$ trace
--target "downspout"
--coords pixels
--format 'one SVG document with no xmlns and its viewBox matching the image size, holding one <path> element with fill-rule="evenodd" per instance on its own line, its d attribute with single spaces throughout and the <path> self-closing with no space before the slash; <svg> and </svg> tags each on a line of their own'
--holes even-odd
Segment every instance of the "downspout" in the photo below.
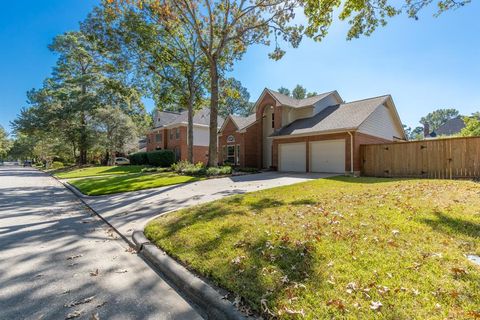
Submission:
<svg viewBox="0 0 480 320">
<path fill-rule="evenodd" d="M 348 133 L 350 136 L 350 172 L 352 176 L 354 175 L 354 171 L 353 160 L 354 159 L 353 152 L 353 135 L 349 130 Z"/>
</svg>

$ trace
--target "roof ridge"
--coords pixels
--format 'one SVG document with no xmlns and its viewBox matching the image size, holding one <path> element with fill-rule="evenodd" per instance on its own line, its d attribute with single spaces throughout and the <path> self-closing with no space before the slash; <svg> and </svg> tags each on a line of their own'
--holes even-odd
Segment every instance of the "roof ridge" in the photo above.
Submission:
<svg viewBox="0 0 480 320">
<path fill-rule="evenodd" d="M 391 94 L 384 94 L 386 95 L 381 95 L 373 97 L 367 98 L 356 100 L 351 101 L 342 103 L 343 105 L 353 103 L 369 100 L 371 100 L 384 97 L 391 97 Z"/>
</svg>

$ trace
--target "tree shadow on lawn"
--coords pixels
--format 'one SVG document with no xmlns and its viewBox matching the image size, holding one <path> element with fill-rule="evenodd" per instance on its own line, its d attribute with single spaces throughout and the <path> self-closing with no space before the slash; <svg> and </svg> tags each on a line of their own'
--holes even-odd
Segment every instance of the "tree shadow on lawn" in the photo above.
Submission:
<svg viewBox="0 0 480 320">
<path fill-rule="evenodd" d="M 480 237 L 480 224 L 468 221 L 463 220 L 458 218 L 453 218 L 446 215 L 441 212 L 437 211 L 435 213 L 436 219 L 421 219 L 421 223 L 422 222 L 432 227 L 434 230 L 443 232 L 449 234 L 463 234 L 472 238 L 479 239 Z"/>
<path fill-rule="evenodd" d="M 328 177 L 321 179 L 324 180 L 330 180 L 334 181 L 350 183 L 367 184 L 375 184 L 382 183 L 397 182 L 406 181 L 419 180 L 421 179 L 409 178 L 401 178 L 379 177 L 361 177 L 339 176 L 335 176 L 333 177 Z"/>
</svg>

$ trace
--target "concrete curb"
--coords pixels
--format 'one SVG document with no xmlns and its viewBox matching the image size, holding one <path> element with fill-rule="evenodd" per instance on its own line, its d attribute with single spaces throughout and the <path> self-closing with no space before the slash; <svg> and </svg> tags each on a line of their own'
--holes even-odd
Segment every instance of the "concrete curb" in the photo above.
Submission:
<svg viewBox="0 0 480 320">
<path fill-rule="evenodd" d="M 218 292 L 202 280 L 194 275 L 184 267 L 153 244 L 145 237 L 142 231 L 135 231 L 132 237 L 139 254 L 141 254 L 165 276 L 168 280 L 176 285 L 189 299 L 200 307 L 210 319 L 244 320 L 248 319 L 227 300 L 222 297 Z"/>
</svg>

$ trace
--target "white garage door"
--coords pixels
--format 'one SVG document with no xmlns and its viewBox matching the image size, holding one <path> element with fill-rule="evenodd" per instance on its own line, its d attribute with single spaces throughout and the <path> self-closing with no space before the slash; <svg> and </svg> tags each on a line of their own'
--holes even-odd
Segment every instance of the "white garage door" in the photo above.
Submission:
<svg viewBox="0 0 480 320">
<path fill-rule="evenodd" d="M 306 172 L 306 143 L 303 142 L 299 143 L 293 143 L 279 144 L 279 171 L 283 171 L 302 172 Z"/>
<path fill-rule="evenodd" d="M 339 140 L 330 140 L 311 142 L 310 147 L 310 164 L 311 172 L 341 173 L 345 173 L 345 139 Z"/>
</svg>

